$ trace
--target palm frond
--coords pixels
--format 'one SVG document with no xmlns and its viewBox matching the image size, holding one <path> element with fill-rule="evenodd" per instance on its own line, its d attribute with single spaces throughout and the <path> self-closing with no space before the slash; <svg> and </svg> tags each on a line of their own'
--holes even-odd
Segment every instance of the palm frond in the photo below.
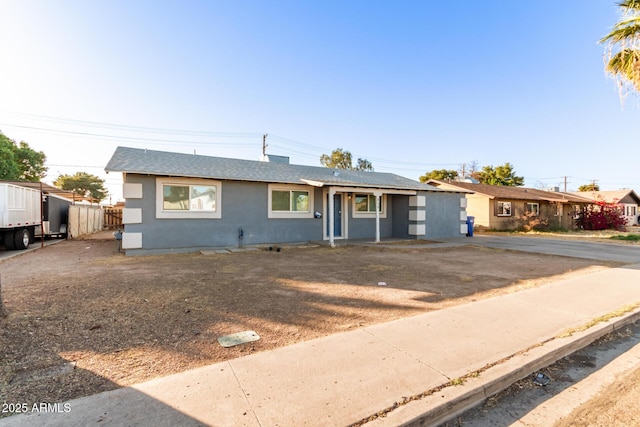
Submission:
<svg viewBox="0 0 640 427">
<path fill-rule="evenodd" d="M 640 92 L 640 50 L 624 49 L 611 57 L 606 66 L 606 70 L 619 81 L 619 84 L 623 84 L 621 80 L 626 80 Z"/>
<path fill-rule="evenodd" d="M 611 31 L 598 42 L 600 43 L 617 43 L 640 42 L 640 16 L 635 17 L 631 17 L 623 20 L 614 25 Z"/>
<path fill-rule="evenodd" d="M 622 103 L 626 94 L 635 91 L 640 92 L 640 0 L 622 0 L 617 4 L 622 10 L 622 18 L 613 26 L 611 31 L 598 42 L 605 45 L 605 70 L 617 83 Z"/>
<path fill-rule="evenodd" d="M 640 11 L 640 0 L 626 0 L 628 1 L 623 1 L 618 3 L 618 6 L 628 11 Z"/>
</svg>

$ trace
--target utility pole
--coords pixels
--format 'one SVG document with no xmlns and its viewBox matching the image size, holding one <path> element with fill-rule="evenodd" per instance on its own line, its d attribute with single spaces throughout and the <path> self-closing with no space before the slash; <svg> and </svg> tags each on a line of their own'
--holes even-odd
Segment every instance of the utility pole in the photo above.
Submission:
<svg viewBox="0 0 640 427">
<path fill-rule="evenodd" d="M 564 177 L 564 190 L 562 191 L 567 192 L 567 178 L 569 177 L 565 176 Z"/>
<path fill-rule="evenodd" d="M 263 137 L 262 149 L 262 153 L 263 157 L 266 156 L 266 149 L 268 146 L 267 142 L 266 144 L 266 139 L 268 135 L 269 134 L 264 134 Z"/>
</svg>

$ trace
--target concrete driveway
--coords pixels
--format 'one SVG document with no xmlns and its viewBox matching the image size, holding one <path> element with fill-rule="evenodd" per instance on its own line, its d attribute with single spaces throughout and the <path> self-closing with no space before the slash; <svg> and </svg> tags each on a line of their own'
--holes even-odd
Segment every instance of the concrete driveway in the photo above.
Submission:
<svg viewBox="0 0 640 427">
<path fill-rule="evenodd" d="M 25 250 L 6 250 L 4 246 L 0 244 L 0 261 L 20 255 L 26 253 L 40 249 L 42 247 L 40 239 L 29 245 L 29 248 Z M 47 246 L 58 243 L 66 239 L 46 239 L 44 242 L 44 246 Z"/>
<path fill-rule="evenodd" d="M 503 236 L 477 234 L 467 239 L 469 244 L 484 246 L 493 248 L 514 250 L 590 259 L 606 261 L 614 261 L 628 263 L 640 263 L 640 245 L 635 245 L 619 243 L 604 243 L 578 240 L 526 237 L 507 235 Z"/>
</svg>

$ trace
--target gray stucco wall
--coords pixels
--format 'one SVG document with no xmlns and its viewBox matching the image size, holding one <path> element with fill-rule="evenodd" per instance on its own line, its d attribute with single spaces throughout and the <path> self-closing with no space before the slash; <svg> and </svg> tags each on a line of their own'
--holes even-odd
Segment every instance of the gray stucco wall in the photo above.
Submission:
<svg viewBox="0 0 640 427">
<path fill-rule="evenodd" d="M 268 184 L 228 181 L 222 182 L 221 219 L 156 219 L 156 177 L 127 174 L 126 183 L 141 183 L 143 187 L 143 199 L 126 199 L 126 208 L 142 208 L 142 224 L 126 224 L 125 232 L 142 233 L 143 250 L 129 250 L 130 253 L 160 250 L 171 251 L 180 249 L 227 246 L 236 246 L 240 244 L 239 231 L 243 229 L 242 245 L 249 245 L 282 242 L 301 242 L 322 239 L 322 220 L 313 218 L 277 219 L 267 219 L 268 199 Z M 322 189 L 314 189 L 314 211 L 322 211 Z"/>
<path fill-rule="evenodd" d="M 323 223 L 327 218 L 268 218 L 268 198 L 269 188 L 268 183 L 231 181 L 222 182 L 220 206 L 221 219 L 156 219 L 156 176 L 127 174 L 124 182 L 141 184 L 143 198 L 126 198 L 126 208 L 140 209 L 142 213 L 142 222 L 138 224 L 125 224 L 125 233 L 142 233 L 142 249 L 127 249 L 128 254 L 183 252 L 203 248 L 313 241 L 323 241 Z M 426 197 L 426 236 L 409 236 L 409 195 L 387 195 L 386 218 L 380 218 L 380 237 L 421 238 L 460 237 L 460 210 L 460 199 L 464 196 L 456 193 L 420 193 Z M 354 217 L 352 202 L 345 197 L 343 215 L 347 215 L 348 239 L 374 239 L 376 229 L 375 218 Z M 323 212 L 323 189 L 310 187 L 314 193 L 313 212 Z M 240 228 L 243 232 L 243 240 L 239 239 Z"/>
<path fill-rule="evenodd" d="M 464 210 L 460 205 L 460 200 L 464 198 L 464 194 L 456 193 L 431 192 L 425 193 L 426 199 L 426 233 L 425 238 L 440 238 L 459 237 L 465 235 L 460 233 L 460 225 L 466 223 L 460 217 L 460 212 Z"/>
<path fill-rule="evenodd" d="M 375 217 L 367 218 L 359 218 L 353 215 L 353 205 L 350 200 L 348 204 L 349 226 L 349 239 L 374 239 L 376 232 L 376 222 Z M 386 197 L 386 218 L 380 218 L 380 236 L 383 238 L 392 236 L 393 223 L 394 219 L 393 212 L 393 203 L 391 195 Z"/>
</svg>

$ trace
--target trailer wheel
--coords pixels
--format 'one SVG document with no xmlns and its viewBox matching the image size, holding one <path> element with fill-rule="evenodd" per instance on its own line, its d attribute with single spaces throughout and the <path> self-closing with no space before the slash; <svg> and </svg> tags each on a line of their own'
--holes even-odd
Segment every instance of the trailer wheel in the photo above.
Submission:
<svg viewBox="0 0 640 427">
<path fill-rule="evenodd" d="M 4 233 L 3 238 L 3 242 L 6 250 L 11 250 L 15 249 L 14 240 L 14 232 L 12 231 L 8 231 Z"/>
<path fill-rule="evenodd" d="M 28 248 L 30 241 L 30 234 L 28 229 L 19 229 L 21 230 L 16 230 L 14 240 L 15 248 L 19 250 L 23 250 Z"/>
</svg>

